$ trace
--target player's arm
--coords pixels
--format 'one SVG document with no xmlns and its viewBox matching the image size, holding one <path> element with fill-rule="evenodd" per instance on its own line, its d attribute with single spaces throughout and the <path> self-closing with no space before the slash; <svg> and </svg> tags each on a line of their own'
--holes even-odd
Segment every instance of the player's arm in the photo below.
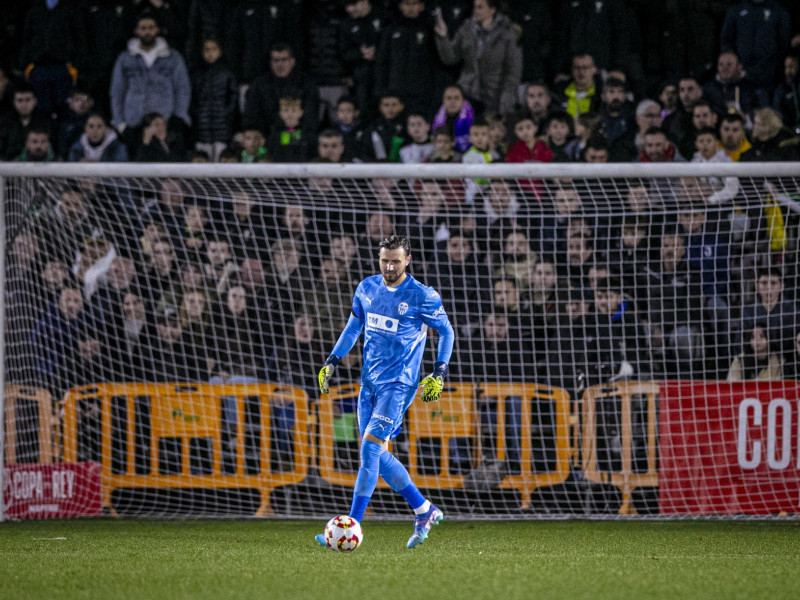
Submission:
<svg viewBox="0 0 800 600">
<path fill-rule="evenodd" d="M 454 331 L 443 307 L 439 295 L 435 292 L 428 296 L 422 318 L 425 323 L 436 329 L 439 335 L 437 351 L 437 358 L 433 372 L 421 381 L 420 385 L 423 389 L 422 398 L 424 402 L 435 402 L 440 399 L 443 388 L 443 384 L 451 357 L 454 344 Z"/>
<path fill-rule="evenodd" d="M 364 326 L 364 320 L 352 314 L 351 314 L 345 327 L 338 339 L 331 353 L 323 365 L 318 374 L 318 383 L 321 394 L 329 394 L 329 381 L 333 373 L 341 358 L 345 356 L 352 348 L 360 336 Z"/>
</svg>

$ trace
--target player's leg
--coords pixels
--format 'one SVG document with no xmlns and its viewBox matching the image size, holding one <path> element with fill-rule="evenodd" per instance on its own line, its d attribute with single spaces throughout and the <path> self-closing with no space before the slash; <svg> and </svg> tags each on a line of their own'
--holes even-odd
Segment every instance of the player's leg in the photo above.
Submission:
<svg viewBox="0 0 800 600">
<path fill-rule="evenodd" d="M 380 475 L 389 485 L 392 490 L 403 496 L 415 513 L 415 530 L 407 545 L 410 549 L 424 541 L 432 525 L 438 524 L 443 518 L 442 512 L 424 497 L 410 476 L 405 466 L 390 452 L 386 451 L 380 455 Z M 416 394 L 417 389 L 413 387 L 401 386 L 408 389 L 398 389 L 395 398 L 402 398 L 402 409 L 401 416 L 395 423 L 390 439 L 394 439 L 401 432 L 402 417 L 411 405 Z"/>
</svg>

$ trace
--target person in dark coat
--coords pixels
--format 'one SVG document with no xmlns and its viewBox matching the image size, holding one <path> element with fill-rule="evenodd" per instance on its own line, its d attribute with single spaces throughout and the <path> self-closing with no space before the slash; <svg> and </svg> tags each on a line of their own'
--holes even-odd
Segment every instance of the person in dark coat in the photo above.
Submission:
<svg viewBox="0 0 800 600">
<path fill-rule="evenodd" d="M 233 135 L 233 126 L 238 104 L 238 86 L 233 73 L 221 58 L 222 54 L 219 42 L 214 39 L 207 39 L 203 42 L 202 55 L 202 62 L 191 76 L 193 87 L 192 97 L 194 101 L 191 113 L 196 137 L 195 148 L 207 152 L 211 161 L 216 162 L 224 149 L 228 147 Z"/>
<path fill-rule="evenodd" d="M 253 81 L 247 93 L 243 118 L 243 130 L 254 129 L 267 136 L 271 132 L 274 120 L 279 111 L 279 99 L 289 91 L 299 91 L 304 112 L 302 123 L 304 128 L 310 131 L 316 130 L 318 122 L 319 104 L 318 89 L 306 74 L 295 68 L 297 61 L 293 50 L 289 45 L 281 44 L 272 48 L 270 52 L 270 70 Z"/>
</svg>

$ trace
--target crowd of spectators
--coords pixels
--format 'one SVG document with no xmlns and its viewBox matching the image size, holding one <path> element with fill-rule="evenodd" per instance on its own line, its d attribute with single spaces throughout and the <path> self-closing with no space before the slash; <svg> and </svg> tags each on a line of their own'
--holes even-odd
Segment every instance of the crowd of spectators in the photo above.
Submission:
<svg viewBox="0 0 800 600">
<path fill-rule="evenodd" d="M 9 379 L 48 385 L 57 398 L 70 386 L 103 379 L 134 381 L 285 381 L 313 389 L 313 374 L 347 318 L 354 284 L 374 271 L 376 244 L 393 231 L 410 236 L 415 274 L 440 290 L 458 333 L 452 377 L 537 381 L 561 385 L 574 394 L 589 385 L 629 377 L 725 379 L 797 376 L 797 223 L 777 203 L 781 195 L 798 196 L 797 183 L 729 179 L 632 182 L 559 180 L 344 181 L 319 179 L 232 184 L 168 180 L 122 185 L 111 180 L 65 182 L 63 188 L 18 190 L 28 200 L 11 238 L 7 283 Z M 4 160 L 37 161 L 403 162 L 704 161 L 798 160 L 800 127 L 797 5 L 775 0 L 690 3 L 599 2 L 379 0 L 89 1 L 48 0 L 4 8 L 3 56 L 17 58 L 0 71 L 0 154 Z M 359 356 L 354 350 L 341 372 L 357 379 Z"/>
</svg>

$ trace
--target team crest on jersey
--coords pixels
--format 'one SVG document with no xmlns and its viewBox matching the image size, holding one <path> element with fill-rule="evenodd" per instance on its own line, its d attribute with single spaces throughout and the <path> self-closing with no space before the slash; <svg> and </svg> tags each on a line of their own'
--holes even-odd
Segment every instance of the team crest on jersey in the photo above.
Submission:
<svg viewBox="0 0 800 600">
<path fill-rule="evenodd" d="M 409 306 L 406 302 L 402 302 L 398 305 L 397 310 L 400 315 L 404 315 L 408 310 Z"/>
</svg>

